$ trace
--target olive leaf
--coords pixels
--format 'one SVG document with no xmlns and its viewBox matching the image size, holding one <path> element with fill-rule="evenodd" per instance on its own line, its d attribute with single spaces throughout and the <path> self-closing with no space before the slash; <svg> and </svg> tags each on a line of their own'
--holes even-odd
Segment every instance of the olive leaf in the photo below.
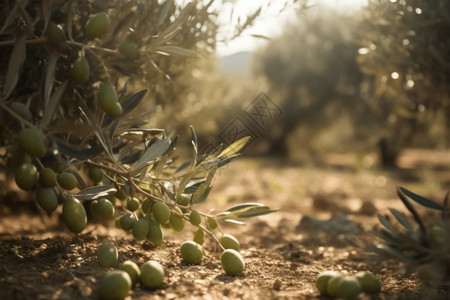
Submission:
<svg viewBox="0 0 450 300">
<path fill-rule="evenodd" d="M 48 126 L 50 123 L 54 114 L 54 112 L 61 98 L 64 93 L 68 83 L 67 79 L 64 83 L 63 83 L 55 90 L 50 99 L 47 106 L 45 107 L 44 116 L 43 114 L 42 124 L 44 128 Z"/>
<path fill-rule="evenodd" d="M 154 143 L 147 149 L 139 160 L 136 164 L 133 169 L 138 170 L 148 165 L 159 157 L 169 148 L 171 143 L 169 139 L 160 139 L 162 140 L 158 140 Z"/>
<path fill-rule="evenodd" d="M 246 136 L 248 137 L 244 137 L 234 142 L 219 154 L 218 158 L 225 158 L 229 157 L 233 155 L 243 148 L 245 145 L 251 138 L 250 136 Z"/>
<path fill-rule="evenodd" d="M 5 99 L 9 97 L 11 93 L 17 85 L 20 73 L 20 70 L 25 60 L 26 56 L 26 36 L 22 35 L 17 39 L 13 49 L 9 60 L 8 69 L 6 75 L 6 80 L 4 88 L 4 97 Z"/>
<path fill-rule="evenodd" d="M 163 4 L 161 8 L 154 26 L 154 28 L 156 31 L 166 18 L 168 14 L 169 9 L 172 5 L 173 4 L 173 0 L 166 0 Z"/>
<path fill-rule="evenodd" d="M 110 185 L 103 185 L 99 186 L 96 186 L 87 188 L 81 191 L 74 195 L 73 196 L 80 200 L 94 200 L 99 198 L 111 196 L 117 192 L 117 189 L 116 189 Z"/>
</svg>

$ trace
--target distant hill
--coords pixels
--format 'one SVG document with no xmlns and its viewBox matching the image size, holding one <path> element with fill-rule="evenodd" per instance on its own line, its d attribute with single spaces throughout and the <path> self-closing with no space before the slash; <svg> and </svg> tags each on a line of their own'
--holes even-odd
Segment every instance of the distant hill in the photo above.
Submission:
<svg viewBox="0 0 450 300">
<path fill-rule="evenodd" d="M 244 77 L 249 71 L 250 60 L 253 52 L 238 52 L 234 54 L 222 57 L 219 58 L 220 70 L 225 73 L 229 73 L 231 75 Z"/>
</svg>

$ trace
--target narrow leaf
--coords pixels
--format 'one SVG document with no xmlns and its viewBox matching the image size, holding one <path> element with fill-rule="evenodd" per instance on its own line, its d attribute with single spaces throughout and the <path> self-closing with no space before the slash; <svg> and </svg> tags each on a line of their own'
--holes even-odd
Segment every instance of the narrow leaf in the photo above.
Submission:
<svg viewBox="0 0 450 300">
<path fill-rule="evenodd" d="M 159 28 L 159 27 L 163 22 L 166 18 L 168 14 L 168 12 L 173 3 L 173 0 L 166 0 L 163 4 L 158 15 L 155 25 L 155 30 Z"/>
<path fill-rule="evenodd" d="M 244 222 L 232 219 L 226 219 L 223 221 L 230 223 L 241 225 L 245 225 L 246 223 Z"/>
<path fill-rule="evenodd" d="M 124 115 L 134 110 L 140 103 L 143 98 L 147 92 L 147 89 L 143 90 L 142 90 L 128 97 L 125 101 L 121 103 L 123 109 L 123 113 Z"/>
<path fill-rule="evenodd" d="M 202 195 L 195 200 L 195 203 L 200 203 L 204 202 L 207 198 L 209 194 L 211 189 L 212 189 L 212 185 L 208 186 L 205 190 Z"/>
<path fill-rule="evenodd" d="M 421 229 L 423 237 L 424 236 L 426 236 L 427 231 L 420 216 L 414 207 L 411 203 L 402 192 L 400 189 L 400 187 L 397 187 L 397 194 L 403 203 L 406 207 L 412 214 L 414 218 L 418 224 Z"/>
<path fill-rule="evenodd" d="M 251 137 L 249 136 L 242 138 L 234 142 L 224 150 L 221 153 L 218 157 L 219 158 L 226 158 L 231 156 L 236 153 L 244 147 L 246 143 L 250 140 Z"/>
<path fill-rule="evenodd" d="M 48 63 L 46 71 L 44 78 L 44 86 L 43 95 L 42 93 L 43 98 L 43 100 L 45 110 L 47 106 L 50 98 L 51 90 L 52 92 L 55 77 L 55 73 L 58 57 L 59 59 L 59 53 L 55 52 L 51 52 L 48 59 Z"/>
<path fill-rule="evenodd" d="M 191 133 L 192 139 L 191 137 L 192 143 L 197 149 L 197 137 L 194 129 L 191 125 L 190 127 Z"/>
<path fill-rule="evenodd" d="M 176 173 L 177 173 L 183 170 L 189 166 L 191 165 L 191 161 L 187 161 L 185 162 L 179 166 L 175 172 Z"/>
<path fill-rule="evenodd" d="M 405 215 L 393 208 L 390 208 L 391 213 L 394 215 L 401 225 L 402 225 L 410 232 L 414 231 L 413 230 L 413 228 L 411 224 L 408 219 L 407 219 Z"/>
<path fill-rule="evenodd" d="M 159 157 L 169 148 L 171 143 L 169 139 L 162 139 L 157 141 L 148 148 L 144 153 L 134 168 L 135 169 L 139 169 L 143 167 L 153 161 Z"/>
<path fill-rule="evenodd" d="M 4 88 L 4 99 L 8 98 L 16 86 L 19 78 L 20 70 L 25 60 L 26 56 L 26 36 L 22 35 L 17 39 L 9 59 L 8 69 L 6 75 L 6 80 Z"/>
<path fill-rule="evenodd" d="M 175 46 L 160 46 L 156 48 L 153 50 L 157 53 L 164 55 L 176 55 L 181 56 L 194 58 L 198 58 L 200 56 L 194 51 Z"/>
<path fill-rule="evenodd" d="M 434 209 L 443 211 L 443 207 L 439 204 L 435 202 L 416 194 L 403 187 L 399 187 L 398 189 L 404 194 L 410 198 L 423 206 Z"/>
<path fill-rule="evenodd" d="M 197 182 L 193 181 L 188 183 L 186 186 L 186 187 L 183 192 L 185 194 L 191 194 L 195 192 L 205 181 L 203 180 L 204 181 Z"/>
<path fill-rule="evenodd" d="M 117 192 L 117 189 L 116 189 L 110 185 L 103 185 L 99 186 L 96 186 L 85 189 L 74 195 L 77 199 L 82 200 L 92 200 L 112 195 Z"/>
<path fill-rule="evenodd" d="M 388 219 L 384 216 L 378 213 L 377 212 L 377 216 L 379 220 L 386 229 L 393 233 L 397 232 L 397 231 L 392 225 Z"/>
<path fill-rule="evenodd" d="M 67 79 L 66 81 L 57 88 L 52 95 L 45 109 L 44 115 L 42 121 L 44 128 L 48 126 L 50 123 L 54 114 L 56 108 L 61 98 L 64 93 L 68 83 Z"/>
</svg>

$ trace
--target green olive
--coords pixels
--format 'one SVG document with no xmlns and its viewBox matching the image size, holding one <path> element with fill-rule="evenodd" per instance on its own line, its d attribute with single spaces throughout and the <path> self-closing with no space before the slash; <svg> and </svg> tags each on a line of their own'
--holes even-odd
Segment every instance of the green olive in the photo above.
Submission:
<svg viewBox="0 0 450 300">
<path fill-rule="evenodd" d="M 115 197 L 121 201 L 123 201 L 128 198 L 128 194 L 127 193 L 124 189 L 122 189 L 118 190 L 115 194 Z"/>
<path fill-rule="evenodd" d="M 127 201 L 127 209 L 133 212 L 137 210 L 139 207 L 140 203 L 138 198 L 134 197 L 130 197 Z"/>
<path fill-rule="evenodd" d="M 428 234 L 432 243 L 436 245 L 440 245 L 444 243 L 445 239 L 445 237 L 443 229 L 441 226 L 435 225 L 428 231 Z"/>
<path fill-rule="evenodd" d="M 192 225 L 197 226 L 201 223 L 201 216 L 199 212 L 195 210 L 192 210 L 189 216 L 189 220 Z"/>
<path fill-rule="evenodd" d="M 235 276 L 239 275 L 244 272 L 245 265 L 244 261 L 240 253 L 233 249 L 227 249 L 222 253 L 221 258 L 221 264 L 223 269 L 228 275 Z"/>
<path fill-rule="evenodd" d="M 79 84 L 83 84 L 87 82 L 89 79 L 90 71 L 90 67 L 88 62 L 86 58 L 84 57 L 80 57 L 73 65 L 71 71 L 71 77 L 75 82 Z"/>
<path fill-rule="evenodd" d="M 218 226 L 217 222 L 215 217 L 207 217 L 206 223 L 207 227 L 211 230 L 215 230 Z"/>
<path fill-rule="evenodd" d="M 318 288 L 320 295 L 325 296 L 327 296 L 328 295 L 327 286 L 330 279 L 334 277 L 341 276 L 343 276 L 338 271 L 326 270 L 328 271 L 324 271 L 319 274 L 316 281 L 316 287 Z"/>
<path fill-rule="evenodd" d="M 62 217 L 64 222 L 69 229 L 70 230 L 75 233 L 79 233 L 85 229 L 87 222 L 87 218 L 85 209 L 81 202 L 77 199 L 72 197 L 68 197 L 63 201 Z"/>
<path fill-rule="evenodd" d="M 139 58 L 140 54 L 139 55 L 139 50 L 136 44 L 133 42 L 127 39 L 126 39 L 122 41 L 119 46 L 119 51 L 126 57 L 130 59 L 135 59 Z"/>
<path fill-rule="evenodd" d="M 240 245 L 238 240 L 233 236 L 229 234 L 224 234 L 219 240 L 220 244 L 226 249 L 233 249 L 237 251 L 240 251 Z"/>
<path fill-rule="evenodd" d="M 95 218 L 99 218 L 98 205 L 98 200 L 92 200 L 89 204 L 89 211 L 91 215 Z"/>
<path fill-rule="evenodd" d="M 28 107 L 24 104 L 20 102 L 12 102 L 9 106 L 13 111 L 25 120 L 31 122 L 33 121 L 33 116 Z"/>
<path fill-rule="evenodd" d="M 100 299 L 107 300 L 114 300 L 123 299 L 128 296 L 130 290 L 132 286 L 132 281 L 128 273 L 122 270 L 114 270 L 109 272 L 102 280 L 99 287 L 99 293 Z"/>
<path fill-rule="evenodd" d="M 90 19 L 89 20 L 86 24 L 85 29 L 86 36 L 88 39 L 92 39 L 97 38 L 102 36 L 108 31 L 110 24 L 110 20 L 108 15 L 104 12 L 99 12 L 101 13 L 98 13 Z"/>
<path fill-rule="evenodd" d="M 356 298 L 357 295 L 361 293 L 362 290 L 359 282 L 355 277 L 351 276 L 343 276 L 338 285 L 337 292 L 337 297 L 340 298 L 344 299 L 349 300 Z"/>
<path fill-rule="evenodd" d="M 188 206 L 192 203 L 190 203 L 191 196 L 190 196 L 186 194 L 180 194 L 176 202 L 177 202 L 177 204 L 184 206 Z M 187 210 L 184 208 L 182 208 L 183 213 L 185 213 Z"/>
<path fill-rule="evenodd" d="M 47 187 L 52 187 L 56 185 L 57 180 L 57 176 L 53 169 L 49 168 L 43 168 L 39 170 L 39 179 L 42 185 L 46 186 Z"/>
<path fill-rule="evenodd" d="M 359 282 L 362 288 L 362 291 L 366 293 L 371 294 L 379 293 L 381 289 L 381 285 L 380 282 L 376 276 L 372 273 L 368 271 L 361 271 L 357 273 L 354 276 Z"/>
<path fill-rule="evenodd" d="M 98 198 L 98 203 L 96 209 L 97 217 L 101 218 L 102 219 L 109 219 L 113 217 L 115 212 L 114 206 L 113 205 L 108 199 L 104 198 L 100 198 L 99 200 Z"/>
<path fill-rule="evenodd" d="M 57 176 L 57 181 L 58 183 L 61 187 L 62 188 L 66 190 L 71 190 L 78 186 L 78 182 L 75 176 L 71 173 L 67 172 L 63 172 Z"/>
<path fill-rule="evenodd" d="M 101 169 L 97 167 L 91 167 L 88 172 L 88 175 L 92 182 L 97 183 L 101 182 L 103 179 L 103 173 L 102 169 Z"/>
<path fill-rule="evenodd" d="M 154 204 L 152 209 L 153 215 L 155 219 L 158 223 L 163 225 L 167 223 L 169 221 L 171 212 L 170 211 L 169 207 L 164 203 L 158 201 Z"/>
<path fill-rule="evenodd" d="M 59 26 L 54 23 L 50 23 L 47 29 L 47 38 L 48 44 L 55 48 L 59 50 L 61 50 L 65 47 L 66 39 L 65 33 L 63 29 Z"/>
<path fill-rule="evenodd" d="M 112 244 L 108 242 L 102 242 L 98 248 L 97 253 L 99 264 L 105 267 L 115 267 L 117 263 L 118 257 L 118 251 L 116 247 Z"/>
<path fill-rule="evenodd" d="M 18 138 L 18 142 L 24 151 L 32 156 L 41 157 L 45 155 L 47 151 L 47 146 L 44 137 L 43 133 L 38 129 L 32 128 L 25 128 L 20 131 Z"/>
<path fill-rule="evenodd" d="M 25 162 L 16 169 L 15 174 L 15 181 L 18 187 L 26 191 L 32 190 L 35 186 L 38 180 L 38 173 L 37 169 L 33 164 L 26 162 Z"/>
<path fill-rule="evenodd" d="M 140 219 L 133 224 L 132 229 L 132 233 L 135 239 L 140 240 L 141 240 L 145 239 L 149 231 L 150 225 L 148 221 L 144 219 Z"/>
<path fill-rule="evenodd" d="M 120 225 L 123 230 L 127 231 L 131 230 L 133 226 L 136 221 L 135 217 L 133 215 L 129 214 L 126 214 L 122 216 L 120 220 Z"/>
<path fill-rule="evenodd" d="M 337 297 L 338 292 L 338 288 L 339 284 L 343 277 L 343 275 L 340 275 L 339 273 L 339 275 L 331 277 L 328 281 L 327 286 L 327 294 L 331 297 Z"/>
<path fill-rule="evenodd" d="M 202 246 L 193 241 L 187 241 L 182 244 L 182 245 L 180 249 L 180 253 L 183 260 L 185 262 L 189 264 L 200 264 L 203 258 L 203 250 Z"/>
<path fill-rule="evenodd" d="M 184 228 L 185 223 L 185 219 L 181 216 L 178 215 L 174 213 L 171 213 L 170 215 L 169 222 L 173 230 L 177 232 L 181 232 Z M 183 214 L 180 208 L 175 206 L 174 209 L 175 212 L 181 215 Z"/>
<path fill-rule="evenodd" d="M 142 211 L 145 215 L 149 214 L 150 211 L 151 213 L 151 204 L 154 202 L 149 198 L 147 198 L 142 202 L 141 207 Z"/>
<path fill-rule="evenodd" d="M 162 286 L 165 274 L 164 269 L 161 264 L 160 265 L 157 261 L 151 260 L 146 262 L 140 267 L 140 280 L 143 285 L 147 288 L 152 289 L 156 289 Z"/>
<path fill-rule="evenodd" d="M 140 274 L 140 270 L 136 263 L 132 262 L 134 261 L 127 260 L 121 265 L 120 270 L 127 272 L 130 277 L 132 281 L 132 284 L 135 285 L 139 280 Z"/>
<path fill-rule="evenodd" d="M 205 234 L 203 230 L 200 228 L 199 228 L 195 230 L 194 234 L 194 238 L 193 240 L 200 245 L 203 245 L 204 241 Z"/>
<path fill-rule="evenodd" d="M 40 207 L 44 209 L 46 212 L 50 213 L 54 211 L 57 207 L 59 203 L 58 200 L 57 196 L 54 190 L 50 187 L 44 187 L 39 189 L 38 189 L 36 193 L 36 199 Z"/>
<path fill-rule="evenodd" d="M 97 97 L 100 108 L 107 114 L 115 118 L 121 116 L 123 111 L 121 105 L 118 101 L 118 97 L 114 86 L 111 82 L 107 81 L 101 84 L 99 88 Z"/>
<path fill-rule="evenodd" d="M 159 225 L 153 220 L 154 221 L 149 221 L 149 230 L 146 237 L 147 239 L 156 245 L 160 245 L 162 243 L 163 239 L 163 233 Z"/>
</svg>

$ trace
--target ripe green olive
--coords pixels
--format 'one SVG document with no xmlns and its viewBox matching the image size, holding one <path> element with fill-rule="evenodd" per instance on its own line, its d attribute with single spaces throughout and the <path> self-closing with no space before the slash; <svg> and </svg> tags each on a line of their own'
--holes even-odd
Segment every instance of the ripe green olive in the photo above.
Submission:
<svg viewBox="0 0 450 300">
<path fill-rule="evenodd" d="M 49 168 L 43 168 L 39 170 L 39 180 L 41 183 L 43 185 L 47 187 L 52 187 L 56 185 L 57 180 L 57 176 L 53 169 Z"/>
<path fill-rule="evenodd" d="M 120 270 L 127 272 L 130 277 L 132 281 L 132 284 L 135 285 L 139 280 L 140 274 L 140 270 L 137 264 L 132 261 L 128 260 L 127 260 L 121 265 Z"/>
<path fill-rule="evenodd" d="M 121 201 L 123 201 L 128 198 L 128 194 L 127 193 L 124 189 L 122 189 L 118 190 L 115 194 L 115 197 Z"/>
<path fill-rule="evenodd" d="M 133 215 L 129 214 L 126 214 L 122 216 L 120 220 L 120 225 L 123 230 L 127 231 L 131 230 L 133 226 L 136 221 L 135 217 Z"/>
<path fill-rule="evenodd" d="M 91 18 L 89 20 L 86 24 L 85 28 L 85 32 L 86 36 L 88 39 L 92 39 L 100 37 L 104 35 L 108 30 L 110 26 L 110 20 L 108 15 L 104 12 L 100 12 Z"/>
<path fill-rule="evenodd" d="M 133 212 L 137 210 L 139 207 L 140 203 L 138 198 L 134 197 L 130 197 L 127 201 L 127 209 Z"/>
<path fill-rule="evenodd" d="M 171 212 L 170 211 L 169 207 L 164 203 L 158 201 L 154 204 L 152 209 L 153 215 L 155 219 L 158 223 L 163 225 L 167 223 L 169 221 Z"/>
<path fill-rule="evenodd" d="M 100 299 L 107 300 L 114 300 L 123 299 L 128 296 L 130 290 L 132 286 L 132 281 L 128 273 L 122 270 L 114 270 L 109 272 L 102 280 L 99 287 L 99 293 Z"/>
<path fill-rule="evenodd" d="M 149 230 L 146 237 L 147 239 L 156 245 L 160 245 L 162 243 L 163 239 L 163 233 L 159 225 L 153 220 L 154 221 L 149 221 Z"/>
<path fill-rule="evenodd" d="M 50 213 L 54 211 L 57 207 L 59 203 L 58 200 L 57 196 L 53 188 L 49 187 L 44 187 L 39 189 L 38 189 L 36 193 L 36 199 L 40 207 L 44 209 L 46 212 Z"/>
<path fill-rule="evenodd" d="M 193 241 L 185 241 L 182 245 L 180 249 L 180 253 L 183 260 L 185 262 L 188 264 L 200 264 L 203 258 L 203 250 L 202 246 Z"/>
<path fill-rule="evenodd" d="M 340 275 L 339 273 L 339 275 L 331 277 L 328 281 L 327 286 L 327 294 L 331 297 L 337 297 L 338 293 L 338 288 L 339 284 L 343 277 L 343 275 Z"/>
<path fill-rule="evenodd" d="M 357 295 L 361 293 L 362 290 L 361 286 L 359 282 L 355 277 L 351 276 L 345 276 L 343 277 L 342 277 L 338 285 L 337 290 L 337 297 L 342 299 L 349 300 L 356 298 Z"/>
<path fill-rule="evenodd" d="M 101 182 L 103 179 L 103 173 L 102 169 L 101 169 L 97 167 L 91 167 L 88 172 L 88 175 L 92 182 L 97 183 Z"/>
<path fill-rule="evenodd" d="M 38 178 L 38 172 L 36 167 L 32 164 L 28 162 L 25 162 L 16 169 L 15 174 L 15 181 L 18 187 L 26 191 L 32 190 L 35 186 L 37 182 Z"/>
<path fill-rule="evenodd" d="M 235 276 L 239 275 L 244 272 L 245 265 L 244 261 L 240 253 L 233 249 L 227 249 L 222 253 L 221 258 L 221 264 L 223 269 L 228 275 Z"/>
<path fill-rule="evenodd" d="M 217 222 L 215 217 L 207 217 L 206 222 L 207 227 L 211 230 L 215 230 L 218 226 Z"/>
<path fill-rule="evenodd" d="M 98 201 L 96 209 L 96 213 L 98 218 L 103 219 L 109 219 L 113 217 L 115 212 L 114 206 L 113 205 L 108 199 L 104 198 L 99 198 Z"/>
<path fill-rule="evenodd" d="M 381 285 L 380 282 L 376 276 L 372 273 L 368 271 L 361 271 L 357 273 L 354 276 L 359 282 L 362 288 L 362 291 L 366 293 L 371 294 L 379 293 L 381 289 Z"/>
<path fill-rule="evenodd" d="M 186 194 L 180 194 L 177 199 L 177 204 L 184 206 L 189 206 L 190 204 L 190 202 L 191 196 L 190 196 Z M 182 208 L 183 213 L 187 212 L 185 208 Z"/>
<path fill-rule="evenodd" d="M 67 172 L 63 172 L 57 176 L 57 181 L 58 183 L 61 187 L 62 188 L 66 190 L 71 190 L 78 186 L 78 182 L 75 176 L 71 173 Z"/>
<path fill-rule="evenodd" d="M 320 273 L 317 278 L 316 283 L 316 287 L 318 288 L 320 295 L 324 296 L 328 296 L 327 286 L 330 279 L 334 277 L 342 277 L 341 273 L 337 271 L 328 270 Z"/>
<path fill-rule="evenodd" d="M 126 57 L 130 59 L 135 59 L 139 58 L 140 54 L 139 55 L 139 50 L 136 44 L 133 42 L 127 39 L 126 39 L 122 41 L 119 46 L 119 51 Z"/>
<path fill-rule="evenodd" d="M 32 156 L 41 157 L 46 154 L 47 150 L 47 146 L 44 137 L 43 133 L 38 129 L 32 128 L 25 128 L 20 131 L 18 138 L 18 142 L 24 151 Z"/>
<path fill-rule="evenodd" d="M 89 78 L 90 72 L 90 67 L 88 62 L 86 58 L 84 57 L 80 57 L 73 65 L 71 71 L 71 77 L 75 82 L 79 84 L 83 84 L 87 82 Z"/>
<path fill-rule="evenodd" d="M 97 253 L 99 264 L 105 267 L 115 267 L 117 263 L 118 257 L 118 251 L 116 247 L 112 244 L 108 242 L 102 242 L 98 248 Z"/>
<path fill-rule="evenodd" d="M 240 251 L 240 245 L 238 240 L 233 236 L 229 234 L 224 234 L 219 240 L 220 244 L 226 249 L 233 249 L 237 251 Z"/>
<path fill-rule="evenodd" d="M 47 29 L 47 40 L 49 45 L 59 50 L 61 50 L 65 47 L 66 39 L 65 33 L 63 29 L 59 26 L 54 23 L 50 23 Z"/>
<path fill-rule="evenodd" d="M 195 230 L 194 235 L 194 239 L 193 237 L 194 242 L 198 243 L 199 245 L 203 245 L 204 241 L 205 234 L 203 230 L 200 228 L 199 228 Z"/>
<path fill-rule="evenodd" d="M 174 213 L 171 213 L 170 215 L 169 222 L 173 230 L 177 232 L 181 232 L 184 228 L 185 223 L 185 219 L 181 216 L 178 215 Z M 183 214 L 180 208 L 175 206 L 174 209 L 175 212 L 182 215 Z"/>
<path fill-rule="evenodd" d="M 30 111 L 28 107 L 24 104 L 20 102 L 12 102 L 9 106 L 13 111 L 25 120 L 31 122 L 33 121 L 33 116 Z"/>
<path fill-rule="evenodd" d="M 153 202 L 150 198 L 146 198 L 142 203 L 141 206 L 142 212 L 146 215 L 151 212 L 151 205 Z"/>
<path fill-rule="evenodd" d="M 123 112 L 121 104 L 118 101 L 118 97 L 114 86 L 111 82 L 107 81 L 101 84 L 99 88 L 97 96 L 99 105 L 103 112 L 115 118 L 121 116 L 122 112 Z"/>
<path fill-rule="evenodd" d="M 68 197 L 63 201 L 62 217 L 64 222 L 69 229 L 70 230 L 75 233 L 79 233 L 85 229 L 87 222 L 87 217 L 85 209 L 81 202 L 77 199 L 72 197 Z"/>
<path fill-rule="evenodd" d="M 162 286 L 164 279 L 164 269 L 161 264 L 156 261 L 152 260 L 145 262 L 140 268 L 140 280 L 144 287 L 151 289 L 156 289 Z"/>
<path fill-rule="evenodd" d="M 140 219 L 133 224 L 132 229 L 132 233 L 135 239 L 140 240 L 141 240 L 145 239 L 149 231 L 150 225 L 148 221 L 144 219 Z"/>
<path fill-rule="evenodd" d="M 201 223 L 201 216 L 199 212 L 195 210 L 192 210 L 189 216 L 189 220 L 192 225 L 197 226 Z"/>
</svg>

